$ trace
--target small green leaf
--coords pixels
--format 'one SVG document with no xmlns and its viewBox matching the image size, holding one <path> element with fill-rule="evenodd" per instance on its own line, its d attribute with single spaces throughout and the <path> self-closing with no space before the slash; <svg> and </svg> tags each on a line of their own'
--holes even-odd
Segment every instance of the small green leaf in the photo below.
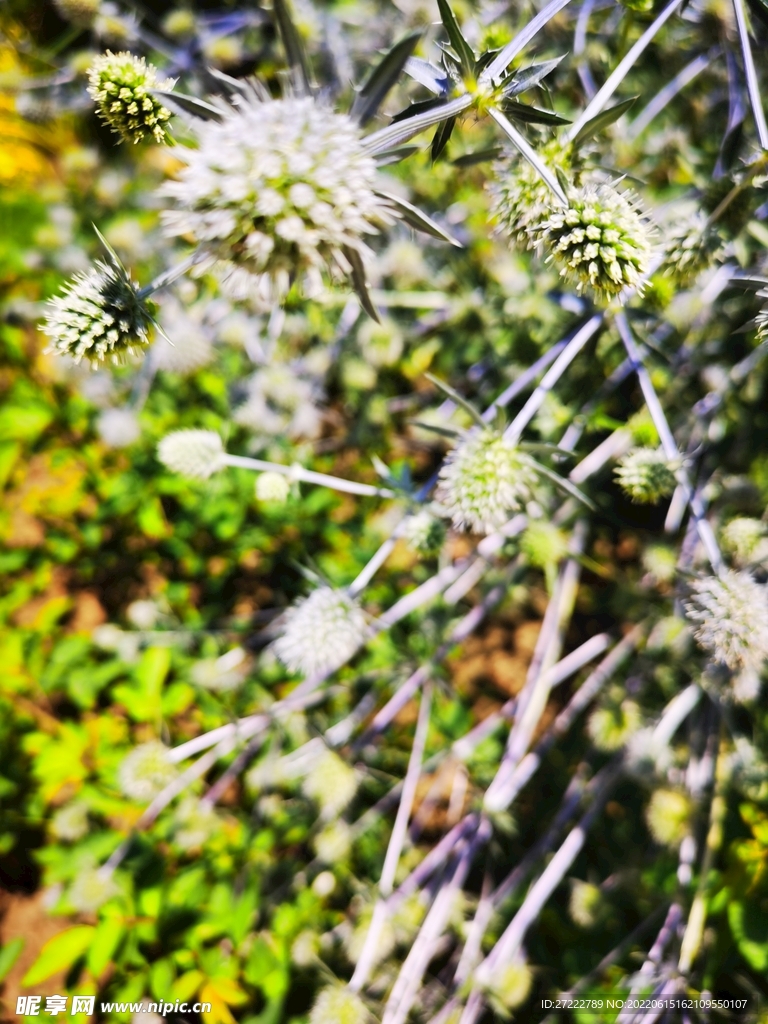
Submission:
<svg viewBox="0 0 768 1024">
<path fill-rule="evenodd" d="M 125 922 L 120 918 L 109 918 L 99 925 L 88 953 L 86 964 L 89 972 L 98 980 L 113 960 L 115 952 L 126 932 Z"/>
<path fill-rule="evenodd" d="M 568 480 L 555 473 L 535 460 L 527 456 L 523 456 L 526 462 L 534 468 L 539 473 L 544 476 L 557 486 L 591 510 L 597 512 L 597 507 L 584 493 Z"/>
<path fill-rule="evenodd" d="M 436 162 L 445 149 L 449 141 L 456 124 L 456 117 L 452 117 L 438 125 L 433 141 L 431 149 L 431 156 L 432 162 Z"/>
<path fill-rule="evenodd" d="M 351 111 L 351 116 L 356 119 L 361 126 L 365 125 L 375 114 L 384 98 L 397 81 L 421 36 L 421 32 L 413 32 L 395 44 L 373 69 L 354 101 Z"/>
<path fill-rule="evenodd" d="M 216 107 L 193 96 L 176 92 L 156 90 L 152 93 L 162 100 L 168 107 L 175 109 L 177 113 L 189 114 L 202 120 L 213 120 L 221 122 L 223 118 L 222 112 Z"/>
<path fill-rule="evenodd" d="M 573 140 L 573 144 L 576 146 L 593 136 L 617 120 L 632 107 L 638 97 L 634 96 L 612 107 L 602 111 L 584 124 Z"/>
<path fill-rule="evenodd" d="M 467 400 L 448 384 L 427 371 L 425 375 L 427 379 L 441 390 L 467 412 L 468 412 L 478 425 L 484 429 L 486 428 L 486 424 L 478 410 Z"/>
<path fill-rule="evenodd" d="M 453 165 L 460 168 L 467 167 L 491 160 L 495 160 L 502 154 L 503 150 L 501 146 L 495 146 L 487 149 L 479 150 L 469 153 L 457 158 L 452 161 Z"/>
<path fill-rule="evenodd" d="M 475 55 L 472 48 L 465 38 L 447 0 L 437 0 L 440 16 L 449 38 L 451 44 L 459 59 L 461 69 L 464 77 L 469 78 L 474 75 L 475 65 Z"/>
<path fill-rule="evenodd" d="M 300 78 L 306 92 L 312 92 L 312 80 L 308 62 L 303 44 L 299 33 L 294 23 L 287 0 L 274 0 L 273 7 L 278 29 L 286 54 L 286 58 L 290 67 Z"/>
<path fill-rule="evenodd" d="M 380 323 L 380 316 L 369 294 L 363 263 L 358 251 L 350 246 L 344 246 L 342 250 L 350 264 L 352 281 L 354 289 L 364 310 L 375 322 Z"/>
<path fill-rule="evenodd" d="M 463 435 L 460 431 L 442 427 L 419 420 L 408 420 L 409 424 L 447 438 L 455 439 Z"/>
<path fill-rule="evenodd" d="M 10 941 L 0 949 L 0 982 L 2 982 L 10 971 L 22 950 L 24 945 L 24 939 L 19 937 Z"/>
<path fill-rule="evenodd" d="M 570 124 L 569 120 L 550 111 L 520 103 L 507 101 L 502 103 L 502 108 L 507 116 L 519 122 L 531 124 L 543 124 L 555 126 Z"/>
<path fill-rule="evenodd" d="M 536 86 L 559 65 L 566 55 L 537 64 L 532 65 L 506 79 L 502 90 L 505 97 L 514 97 Z"/>
<path fill-rule="evenodd" d="M 81 925 L 69 929 L 53 937 L 45 943 L 37 959 L 24 976 L 22 980 L 22 986 L 27 988 L 40 983 L 58 972 L 68 970 L 88 949 L 96 933 L 95 926 Z"/>
<path fill-rule="evenodd" d="M 445 100 L 440 97 L 434 97 L 429 99 L 415 102 L 408 107 L 397 113 L 393 116 L 390 123 L 394 124 L 408 120 L 410 118 L 437 108 L 444 104 Z"/>
</svg>

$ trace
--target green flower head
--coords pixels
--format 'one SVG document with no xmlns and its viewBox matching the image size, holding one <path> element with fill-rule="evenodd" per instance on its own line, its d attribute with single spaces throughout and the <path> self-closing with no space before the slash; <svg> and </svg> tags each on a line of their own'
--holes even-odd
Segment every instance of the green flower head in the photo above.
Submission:
<svg viewBox="0 0 768 1024">
<path fill-rule="evenodd" d="M 635 503 L 646 504 L 656 504 L 674 491 L 676 484 L 675 472 L 661 449 L 640 447 L 632 450 L 623 457 L 615 469 L 615 474 L 620 487 Z"/>
<path fill-rule="evenodd" d="M 108 51 L 95 60 L 89 71 L 89 94 L 97 103 L 100 116 L 123 141 L 138 143 L 147 135 L 151 135 L 159 144 L 169 139 L 167 124 L 172 114 L 153 94 L 153 90 L 171 90 L 175 80 L 158 80 L 154 66 L 128 52 L 114 54 Z"/>
</svg>

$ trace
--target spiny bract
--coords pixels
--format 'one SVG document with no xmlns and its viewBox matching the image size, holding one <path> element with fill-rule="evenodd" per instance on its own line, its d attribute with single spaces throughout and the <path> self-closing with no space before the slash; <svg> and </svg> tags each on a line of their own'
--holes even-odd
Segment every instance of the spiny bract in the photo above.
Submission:
<svg viewBox="0 0 768 1024">
<path fill-rule="evenodd" d="M 573 282 L 578 292 L 590 289 L 600 300 L 609 301 L 628 286 L 639 286 L 643 277 L 649 271 L 652 249 L 650 228 L 640 212 L 637 198 L 629 189 L 621 192 L 608 184 L 587 186 L 571 193 L 568 208 L 555 208 L 537 232 L 537 240 L 548 255 L 561 269 L 561 276 Z"/>
<path fill-rule="evenodd" d="M 125 757 L 118 770 L 118 780 L 121 790 L 129 797 L 140 802 L 149 802 L 167 785 L 176 777 L 176 770 L 168 759 L 168 749 L 158 741 L 149 741 L 138 746 Z"/>
<path fill-rule="evenodd" d="M 274 653 L 289 671 L 302 673 L 306 676 L 332 672 L 351 658 L 367 637 L 367 627 L 364 613 L 355 600 L 344 591 L 325 586 L 321 586 L 286 612 L 283 633 L 273 644 Z"/>
<path fill-rule="evenodd" d="M 537 479 L 535 471 L 521 457 L 516 447 L 493 430 L 475 428 L 449 452 L 440 471 L 436 498 L 446 509 L 457 529 L 468 529 L 477 533 L 487 533 L 499 528 L 509 519 L 510 514 L 520 510 L 531 497 Z"/>
<path fill-rule="evenodd" d="M 282 297 L 294 281 L 310 274 L 316 288 L 323 268 L 348 276 L 352 268 L 344 250 L 368 254 L 363 238 L 394 217 L 391 207 L 375 193 L 376 165 L 366 150 L 358 127 L 350 118 L 309 97 L 272 99 L 257 83 L 249 83 L 246 92 L 232 99 L 232 105 L 220 104 L 221 120 L 194 121 L 198 147 L 178 153 L 186 167 L 161 192 L 177 205 L 162 216 L 168 234 L 192 236 L 206 257 L 196 268 L 201 272 L 216 267 L 234 296 L 261 298 L 266 304 Z"/>
<path fill-rule="evenodd" d="M 336 984 L 321 991 L 309 1015 L 309 1024 L 364 1024 L 371 1019 L 366 1007 L 361 998 L 355 993 L 346 988 Z"/>
<path fill-rule="evenodd" d="M 622 490 L 636 503 L 654 504 L 674 491 L 677 482 L 674 471 L 664 453 L 661 449 L 641 447 L 632 450 L 621 459 L 615 470 L 617 481 Z"/>
<path fill-rule="evenodd" d="M 505 159 L 497 161 L 494 167 L 494 179 L 488 186 L 492 199 L 491 213 L 501 232 L 507 235 L 512 243 L 522 249 L 534 248 L 536 241 L 536 232 L 550 216 L 555 201 L 551 190 L 531 164 L 516 154 L 509 154 Z M 558 167 L 567 170 L 570 165 L 570 152 L 562 147 L 559 142 L 552 142 L 542 148 L 539 154 L 545 164 L 551 169 Z"/>
<path fill-rule="evenodd" d="M 62 294 L 49 300 L 46 318 L 45 333 L 51 338 L 52 349 L 61 355 L 68 355 L 78 362 L 86 357 L 93 365 L 110 358 L 117 364 L 126 354 L 149 345 L 149 330 L 153 322 L 154 309 L 150 303 L 140 295 L 139 289 L 122 267 L 98 261 L 89 271 L 77 275 L 66 285 Z"/>
<path fill-rule="evenodd" d="M 109 51 L 95 59 L 89 73 L 89 94 L 97 104 L 100 116 L 121 139 L 136 144 L 149 134 L 160 144 L 168 138 L 167 123 L 171 117 L 171 112 L 153 95 L 153 90 L 170 91 L 175 83 L 173 79 L 158 80 L 156 68 L 144 60 L 126 51 L 116 54 Z"/>
<path fill-rule="evenodd" d="M 695 581 L 692 585 L 692 599 L 686 605 L 687 616 L 696 624 L 694 635 L 700 646 L 711 654 L 713 658 L 735 672 L 759 672 L 768 656 L 768 590 L 745 571 L 726 570 L 719 576 L 711 576 Z"/>
<path fill-rule="evenodd" d="M 205 480 L 222 467 L 224 448 L 220 436 L 213 431 L 186 429 L 173 432 L 167 435 L 159 442 L 157 451 L 158 459 L 169 469 L 190 478 Z"/>
</svg>

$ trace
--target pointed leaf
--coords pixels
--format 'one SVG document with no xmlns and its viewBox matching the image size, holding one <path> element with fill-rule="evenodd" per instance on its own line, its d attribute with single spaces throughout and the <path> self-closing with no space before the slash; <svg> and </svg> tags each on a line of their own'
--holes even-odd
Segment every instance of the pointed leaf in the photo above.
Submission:
<svg viewBox="0 0 768 1024">
<path fill-rule="evenodd" d="M 368 151 L 373 154 L 390 149 L 405 142 L 426 129 L 447 119 L 460 114 L 471 106 L 473 98 L 469 95 L 463 95 L 449 101 L 440 103 L 420 114 L 403 119 L 372 134 L 365 139 L 365 145 Z"/>
<path fill-rule="evenodd" d="M 568 207 L 568 199 L 558 180 L 525 139 L 504 115 L 501 111 L 491 108 L 489 112 L 491 116 L 502 129 L 522 155 L 532 166 L 557 198 L 564 206 Z"/>
<path fill-rule="evenodd" d="M 575 458 L 575 454 L 554 444 L 531 442 L 520 442 L 517 447 L 521 450 L 534 453 L 538 453 L 561 456 L 559 457 Z"/>
<path fill-rule="evenodd" d="M 507 116 L 521 123 L 536 124 L 543 124 L 557 126 L 571 124 L 569 120 L 548 110 L 515 102 L 503 102 L 502 108 Z"/>
<path fill-rule="evenodd" d="M 505 81 L 502 92 L 507 97 L 516 96 L 536 86 L 559 65 L 566 55 L 565 54 L 557 58 L 529 66 Z"/>
<path fill-rule="evenodd" d="M 129 277 L 127 270 L 114 249 L 97 227 L 92 222 L 92 226 L 98 238 L 102 245 L 106 250 L 111 261 L 118 270 L 127 277 Z"/>
<path fill-rule="evenodd" d="M 376 194 L 396 206 L 402 218 L 414 228 L 453 245 L 462 249 L 463 245 L 428 216 L 410 203 L 400 197 L 390 193 L 377 190 Z"/>
<path fill-rule="evenodd" d="M 247 93 L 248 88 L 245 82 L 235 78 L 213 67 L 206 68 L 208 74 L 225 87 L 228 93 L 233 94 L 237 93 L 243 95 Z"/>
<path fill-rule="evenodd" d="M 409 424 L 450 439 L 455 439 L 462 436 L 462 432 L 457 430 L 453 430 L 418 420 L 408 420 Z"/>
<path fill-rule="evenodd" d="M 23 948 L 24 944 L 24 939 L 20 937 L 11 940 L 0 949 L 0 982 L 3 981 L 12 968 Z"/>
<path fill-rule="evenodd" d="M 34 986 L 61 971 L 68 970 L 88 949 L 97 929 L 92 926 L 83 925 L 70 928 L 56 935 L 44 944 L 37 959 L 24 976 L 22 980 L 22 987 Z"/>
<path fill-rule="evenodd" d="M 524 456 L 525 461 L 531 465 L 537 472 L 544 476 L 571 496 L 587 507 L 592 511 L 597 511 L 595 504 L 578 488 L 572 483 L 528 456 Z"/>
<path fill-rule="evenodd" d="M 442 96 L 446 93 L 448 85 L 448 79 L 444 70 L 421 58 L 409 57 L 404 66 L 405 72 L 422 85 L 437 95 Z"/>
<path fill-rule="evenodd" d="M 465 38 L 447 0 L 437 0 L 440 16 L 449 38 L 450 42 L 458 57 L 464 77 L 468 78 L 474 76 L 475 62 L 475 55 L 472 48 Z"/>
<path fill-rule="evenodd" d="M 223 121 L 222 111 L 210 104 L 195 97 L 174 91 L 153 90 L 153 94 L 159 98 L 170 108 L 181 114 L 189 114 L 202 120 Z"/>
<path fill-rule="evenodd" d="M 572 141 L 574 145 L 578 145 L 596 134 L 617 120 L 632 107 L 638 97 L 634 96 L 601 112 L 584 124 Z"/>
<path fill-rule="evenodd" d="M 356 119 L 361 126 L 366 124 L 377 111 L 384 98 L 397 81 L 421 36 L 421 32 L 413 32 L 395 44 L 373 69 L 354 101 L 350 115 Z"/>
<path fill-rule="evenodd" d="M 343 252 L 350 264 L 351 270 L 352 283 L 355 291 L 365 312 L 377 323 L 381 323 L 379 314 L 369 294 L 362 258 L 357 250 L 349 246 L 343 246 Z"/>
<path fill-rule="evenodd" d="M 467 412 L 473 418 L 476 423 L 484 429 L 487 429 L 487 426 L 478 410 L 466 399 L 461 395 L 446 382 L 428 372 L 425 375 L 427 379 L 441 390 Z"/>
<path fill-rule="evenodd" d="M 293 21 L 287 0 L 274 0 L 273 7 L 277 26 L 289 66 L 300 78 L 306 92 L 311 92 L 311 76 L 305 50 L 299 33 Z"/>
<path fill-rule="evenodd" d="M 497 146 L 486 149 L 475 151 L 464 155 L 453 160 L 452 164 L 457 167 L 468 167 L 483 162 L 497 159 L 503 152 L 502 147 Z"/>
<path fill-rule="evenodd" d="M 398 163 L 419 151 L 422 147 L 415 145 L 410 146 L 403 146 L 378 154 L 376 158 L 376 163 L 378 167 L 387 166 Z"/>
<path fill-rule="evenodd" d="M 429 99 L 415 102 L 408 107 L 400 111 L 393 116 L 390 123 L 393 124 L 405 121 L 410 118 L 432 110 L 444 105 L 444 100 L 439 97 Z"/>
<path fill-rule="evenodd" d="M 440 124 L 436 130 L 431 149 L 431 158 L 433 163 L 437 161 L 445 149 L 449 141 L 456 124 L 456 118 L 452 117 Z"/>
</svg>

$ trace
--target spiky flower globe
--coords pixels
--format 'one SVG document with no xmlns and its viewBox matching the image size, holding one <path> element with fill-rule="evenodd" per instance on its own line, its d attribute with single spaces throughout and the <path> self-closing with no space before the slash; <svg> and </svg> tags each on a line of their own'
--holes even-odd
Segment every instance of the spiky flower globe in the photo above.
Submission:
<svg viewBox="0 0 768 1024">
<path fill-rule="evenodd" d="M 154 322 L 154 307 L 147 299 L 142 297 L 139 289 L 122 266 L 114 262 L 97 261 L 94 267 L 88 271 L 77 275 L 66 285 L 62 294 L 49 300 L 44 331 L 51 339 L 51 349 L 61 355 L 71 356 L 78 364 L 84 357 L 94 365 L 109 359 L 118 364 L 125 356 L 149 345 L 149 331 Z"/>
<path fill-rule="evenodd" d="M 321 990 L 309 1015 L 309 1024 L 366 1024 L 370 1019 L 370 1015 L 363 1001 L 358 995 L 347 988 L 339 985 L 335 985 Z"/>
<path fill-rule="evenodd" d="M 706 219 L 701 213 L 696 213 L 693 217 L 682 219 L 665 229 L 664 262 L 667 275 L 672 276 L 679 287 L 686 287 L 702 272 L 712 266 L 722 254 L 724 242 L 714 226 L 708 226 Z"/>
<path fill-rule="evenodd" d="M 692 597 L 686 604 L 687 617 L 695 623 L 694 635 L 700 646 L 717 661 L 735 672 L 760 672 L 768 655 L 768 589 L 756 582 L 748 572 L 727 570 L 720 576 L 710 576 L 696 581 L 691 585 Z"/>
<path fill-rule="evenodd" d="M 162 216 L 168 234 L 192 237 L 206 257 L 196 268 L 201 273 L 215 267 L 234 296 L 259 298 L 268 303 L 283 296 L 295 280 L 310 276 L 315 287 L 324 268 L 347 277 L 352 269 L 346 252 L 366 256 L 365 236 L 375 233 L 379 225 L 392 220 L 392 208 L 376 194 L 376 166 L 354 121 L 309 97 L 274 99 L 257 83 L 251 82 L 244 93 L 232 99 L 232 105 L 220 104 L 221 120 L 195 121 L 192 129 L 197 137 L 197 148 L 186 148 L 177 155 L 186 165 L 161 192 L 177 206 Z"/>
<path fill-rule="evenodd" d="M 348 857 L 352 846 L 353 836 L 350 826 L 344 821 L 339 819 L 328 825 L 315 835 L 313 845 L 319 859 L 327 864 L 332 865 L 342 862 Z"/>
<path fill-rule="evenodd" d="M 55 837 L 61 840 L 73 842 L 82 838 L 89 832 L 88 811 L 88 805 L 80 801 L 74 801 L 59 808 L 52 817 L 51 824 L 51 831 Z"/>
<path fill-rule="evenodd" d="M 766 535 L 766 524 L 760 520 L 749 517 L 737 517 L 729 522 L 724 528 L 721 535 L 721 541 L 723 548 L 734 556 L 741 563 L 748 563 L 763 546 L 761 543 Z"/>
<path fill-rule="evenodd" d="M 290 482 L 285 475 L 276 472 L 269 471 L 258 474 L 255 483 L 255 495 L 258 501 L 266 502 L 285 503 L 290 493 Z"/>
<path fill-rule="evenodd" d="M 172 79 L 159 80 L 154 66 L 128 52 L 114 53 L 109 51 L 95 59 L 90 69 L 88 92 L 97 104 L 99 115 L 122 140 L 136 144 L 149 134 L 159 143 L 165 142 L 169 137 L 167 126 L 172 112 L 162 104 L 154 94 L 154 90 L 170 91 L 176 82 Z"/>
<path fill-rule="evenodd" d="M 440 471 L 436 496 L 439 503 L 445 507 L 456 528 L 477 533 L 489 533 L 502 526 L 509 518 L 510 514 L 520 510 L 532 496 L 537 479 L 535 471 L 522 457 L 516 447 L 492 429 L 473 428 L 448 454 Z"/>
<path fill-rule="evenodd" d="M 497 161 L 494 167 L 494 181 L 488 186 L 492 199 L 491 213 L 501 233 L 507 236 L 512 244 L 521 249 L 529 249 L 535 247 L 538 229 L 552 214 L 554 198 L 551 190 L 532 165 L 517 154 L 509 154 L 505 159 Z M 550 169 L 560 168 L 565 171 L 570 169 L 571 153 L 554 140 L 544 146 L 539 154 Z"/>
<path fill-rule="evenodd" d="M 532 985 L 533 975 L 529 966 L 523 959 L 517 959 L 494 973 L 491 983 L 487 986 L 486 994 L 492 1007 L 502 1019 L 510 1016 L 510 1011 L 521 1005 L 528 997 Z"/>
<path fill-rule="evenodd" d="M 308 375 L 302 374 L 298 368 L 274 363 L 258 370 L 247 382 L 247 398 L 236 410 L 233 417 L 236 422 L 263 435 L 284 436 L 291 438 L 314 438 L 319 435 L 322 425 L 322 414 L 316 403 L 320 396 L 321 389 L 317 380 Z"/>
<path fill-rule="evenodd" d="M 646 811 L 646 822 L 653 837 L 659 844 L 674 847 L 678 847 L 688 830 L 691 813 L 690 801 L 684 793 L 669 789 L 658 789 L 653 793 Z"/>
<path fill-rule="evenodd" d="M 118 888 L 111 876 L 101 874 L 98 870 L 91 868 L 85 868 L 77 874 L 67 894 L 68 901 L 76 911 L 83 913 L 91 913 L 95 912 L 118 893 Z"/>
<path fill-rule="evenodd" d="M 553 523 L 543 520 L 533 520 L 522 535 L 520 542 L 521 551 L 528 559 L 532 565 L 542 568 L 559 563 L 568 551 L 568 539 L 566 534 Z"/>
<path fill-rule="evenodd" d="M 92 24 L 99 11 L 101 4 L 100 0 L 55 0 L 55 6 L 60 16 L 74 25 L 87 28 Z"/>
<path fill-rule="evenodd" d="M 599 923 L 605 908 L 605 901 L 600 886 L 580 880 L 573 880 L 569 906 L 569 914 L 574 923 L 579 927 L 587 929 L 593 928 Z"/>
<path fill-rule="evenodd" d="M 588 722 L 588 731 L 595 746 L 600 750 L 610 752 L 620 749 L 632 734 L 639 729 L 641 722 L 641 714 L 638 705 L 629 699 L 621 702 L 612 702 L 593 711 Z"/>
<path fill-rule="evenodd" d="M 615 471 L 617 482 L 621 488 L 634 503 L 649 504 L 656 504 L 663 498 L 668 496 L 674 491 L 677 482 L 674 470 L 661 449 L 640 447 L 632 450 L 620 459 Z"/>
<path fill-rule="evenodd" d="M 610 301 L 628 286 L 639 286 L 643 277 L 649 270 L 652 251 L 650 226 L 641 213 L 637 197 L 629 190 L 620 191 L 612 185 L 588 185 L 571 193 L 568 208 L 556 207 L 537 232 L 537 239 L 550 260 L 560 267 L 561 276 L 573 283 L 579 293 L 587 289 L 602 301 Z"/>
<path fill-rule="evenodd" d="M 149 802 L 176 777 L 176 770 L 168 759 L 168 749 L 158 741 L 150 741 L 138 746 L 125 757 L 118 770 L 118 780 L 120 788 L 125 795 L 140 802 Z"/>
<path fill-rule="evenodd" d="M 172 471 L 193 479 L 206 480 L 223 466 L 224 447 L 220 436 L 213 431 L 186 429 L 173 432 L 165 436 L 158 445 L 157 453 L 159 461 Z"/>
<path fill-rule="evenodd" d="M 335 817 L 343 811 L 354 797 L 359 783 L 358 773 L 337 754 L 331 750 L 325 749 L 305 777 L 302 789 L 307 797 L 319 803 L 325 817 Z"/>
<path fill-rule="evenodd" d="M 174 835 L 174 841 L 176 845 L 185 850 L 199 850 L 216 831 L 220 824 L 217 814 L 211 804 L 191 796 L 184 799 L 177 808 L 174 817 L 175 830 Z"/>
<path fill-rule="evenodd" d="M 366 639 L 367 627 L 365 616 L 357 602 L 344 591 L 322 585 L 286 612 L 283 633 L 273 644 L 274 653 L 289 671 L 300 673 L 308 677 L 332 672 L 350 659 Z"/>
<path fill-rule="evenodd" d="M 412 549 L 422 554 L 433 554 L 441 550 L 446 534 L 446 529 L 443 521 L 426 509 L 422 509 L 407 517 L 403 525 L 403 538 Z"/>
</svg>

